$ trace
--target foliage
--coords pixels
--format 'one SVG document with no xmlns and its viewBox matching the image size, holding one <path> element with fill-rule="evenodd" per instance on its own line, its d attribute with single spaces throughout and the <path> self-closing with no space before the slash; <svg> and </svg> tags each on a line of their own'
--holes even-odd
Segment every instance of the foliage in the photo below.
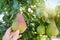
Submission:
<svg viewBox="0 0 60 40">
<path fill-rule="evenodd" d="M 43 0 L 0 0 L 0 14 L 4 14 L 3 21 L 2 23 L 0 20 L 0 40 L 2 40 L 2 38 L 4 34 L 7 29 L 8 28 L 12 25 L 13 21 L 15 18 L 16 14 L 20 12 L 20 14 L 21 12 L 24 17 L 27 25 L 27 28 L 25 32 L 21 34 L 23 35 L 22 36 L 19 40 L 37 40 L 37 36 L 39 39 L 39 35 L 41 34 L 38 34 L 36 28 L 37 30 L 37 28 L 40 24 L 44 24 L 45 28 L 45 32 L 46 30 L 46 26 L 50 23 L 50 19 L 52 18 L 48 17 L 49 15 L 48 16 L 45 12 L 46 5 L 45 7 L 45 1 Z M 60 30 L 60 24 L 59 26 L 60 22 L 60 14 L 59 17 L 57 15 L 52 19 L 54 19 L 56 23 L 58 28 L 59 28 L 59 32 Z M 56 12 L 58 14 L 59 11 L 60 13 L 59 7 L 60 9 L 60 6 L 59 6 L 55 9 L 57 9 Z M 48 38 L 47 40 L 51 37 L 49 37 L 46 33 L 43 35 L 47 35 L 47 39 Z M 60 31 L 59 34 L 60 36 Z M 42 38 L 42 40 L 43 40 L 43 39 Z"/>
</svg>

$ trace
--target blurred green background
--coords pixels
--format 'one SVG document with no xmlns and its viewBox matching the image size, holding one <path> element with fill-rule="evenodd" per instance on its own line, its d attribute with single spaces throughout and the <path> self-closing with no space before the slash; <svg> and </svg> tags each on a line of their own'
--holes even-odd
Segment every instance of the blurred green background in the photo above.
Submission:
<svg viewBox="0 0 60 40">
<path fill-rule="evenodd" d="M 59 34 L 57 35 L 57 37 L 60 37 L 60 0 L 57 1 L 57 0 L 55 1 L 55 0 L 50 0 L 48 1 L 48 0 L 0 0 L 0 15 L 3 15 L 2 20 L 0 20 L 0 40 L 2 40 L 2 38 L 6 30 L 7 30 L 7 28 L 9 28 L 12 24 L 13 23 L 13 19 L 15 19 L 16 14 L 20 11 L 24 17 L 27 25 L 27 28 L 26 31 L 24 33 L 22 33 L 22 37 L 19 40 L 40 40 L 39 34 L 37 34 L 37 30 L 36 29 L 37 29 L 37 27 L 41 24 L 42 24 L 46 26 L 50 22 L 48 17 L 49 15 L 47 16 L 47 14 L 43 12 L 45 11 L 45 8 L 48 8 L 46 9 L 47 10 L 52 13 L 53 16 L 56 13 L 56 16 L 53 18 L 55 21 L 59 31 Z M 53 11 L 49 11 L 50 9 L 51 8 Z M 55 10 L 55 13 L 53 12 Z M 46 38 L 46 40 L 49 40 Z M 43 38 L 41 40 L 43 40 Z M 50 2 L 50 3 L 49 2 Z M 51 15 L 50 15 L 51 16 Z M 0 17 L 1 18 L 1 17 Z M 46 29 L 45 30 L 46 30 Z M 48 35 L 47 35 L 48 36 Z M 44 37 L 44 36 L 43 36 Z"/>
</svg>

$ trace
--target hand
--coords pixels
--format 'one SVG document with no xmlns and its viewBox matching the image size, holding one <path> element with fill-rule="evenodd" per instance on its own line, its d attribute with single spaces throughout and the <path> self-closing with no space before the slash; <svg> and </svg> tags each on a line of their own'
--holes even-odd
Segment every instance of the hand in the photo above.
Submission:
<svg viewBox="0 0 60 40">
<path fill-rule="evenodd" d="M 6 35 L 4 35 L 2 40 L 15 40 L 19 39 L 22 35 L 19 35 L 19 33 L 20 33 L 18 29 L 16 32 L 12 32 L 11 26 L 10 28 L 8 28 L 5 34 Z"/>
</svg>

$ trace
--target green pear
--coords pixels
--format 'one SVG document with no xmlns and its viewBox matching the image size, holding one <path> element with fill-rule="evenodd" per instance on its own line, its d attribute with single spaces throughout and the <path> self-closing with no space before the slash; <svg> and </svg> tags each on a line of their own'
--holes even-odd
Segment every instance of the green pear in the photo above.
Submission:
<svg viewBox="0 0 60 40">
<path fill-rule="evenodd" d="M 27 29 L 26 23 L 24 19 L 23 15 L 18 13 L 16 17 L 16 19 L 14 19 L 12 26 L 12 30 L 14 31 L 19 30 L 21 34 L 22 33 L 26 30 L 26 27 Z"/>
<path fill-rule="evenodd" d="M 40 34 L 45 34 L 45 26 L 43 25 L 39 25 L 37 28 L 37 33 Z"/>
<path fill-rule="evenodd" d="M 54 36 L 58 35 L 59 32 L 55 22 L 53 19 L 50 24 L 47 26 L 46 30 L 46 34 L 49 36 Z"/>
</svg>

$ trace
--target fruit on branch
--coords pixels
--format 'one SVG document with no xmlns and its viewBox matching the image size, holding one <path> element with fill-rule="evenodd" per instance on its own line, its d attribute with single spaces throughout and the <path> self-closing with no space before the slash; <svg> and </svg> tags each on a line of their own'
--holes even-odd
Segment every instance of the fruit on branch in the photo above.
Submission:
<svg viewBox="0 0 60 40">
<path fill-rule="evenodd" d="M 45 34 L 45 26 L 43 25 L 39 25 L 37 28 L 37 33 L 40 34 Z"/>
<path fill-rule="evenodd" d="M 22 34 L 26 29 L 27 28 L 26 23 L 24 19 L 23 15 L 18 13 L 15 20 L 13 21 L 12 28 L 13 31 L 19 30 Z"/>
<path fill-rule="evenodd" d="M 47 35 L 39 35 L 38 37 L 37 35 L 37 40 L 50 40 Z"/>
<path fill-rule="evenodd" d="M 46 30 L 46 34 L 49 36 L 57 36 L 59 32 L 59 31 L 54 20 L 52 20 L 50 24 L 47 26 Z"/>
</svg>

